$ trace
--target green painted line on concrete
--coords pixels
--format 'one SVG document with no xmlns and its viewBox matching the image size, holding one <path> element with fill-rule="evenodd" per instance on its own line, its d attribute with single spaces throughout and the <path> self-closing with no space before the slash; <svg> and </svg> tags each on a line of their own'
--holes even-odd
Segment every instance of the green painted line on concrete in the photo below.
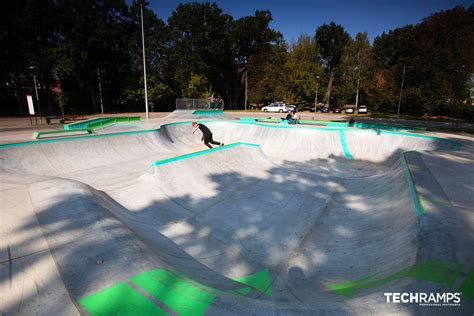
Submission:
<svg viewBox="0 0 474 316">
<path fill-rule="evenodd" d="M 151 315 L 164 316 L 169 314 L 166 312 L 130 286 L 123 282 L 120 282 L 110 287 L 102 290 L 79 300 L 79 302 L 90 315 L 95 316 L 136 315 Z"/>
<path fill-rule="evenodd" d="M 259 145 L 257 144 L 242 142 L 235 142 L 237 143 L 233 143 L 226 145 L 217 147 L 210 149 L 195 152 L 178 156 L 161 160 L 156 161 L 151 164 L 151 166 L 157 167 L 156 166 L 165 164 L 178 161 L 181 160 L 199 156 L 201 155 L 208 154 L 218 151 L 231 148 L 237 146 L 246 146 L 259 147 Z"/>
<path fill-rule="evenodd" d="M 448 200 L 447 199 L 443 200 L 438 199 L 425 196 L 419 196 L 421 202 L 424 204 L 427 202 L 433 203 L 434 204 L 441 205 L 449 207 L 453 207 L 452 203 Z"/>
<path fill-rule="evenodd" d="M 350 298 L 355 294 L 365 289 L 375 288 L 403 278 L 411 278 L 417 280 L 424 280 L 439 284 L 445 287 L 452 287 L 455 281 L 462 271 L 462 264 L 458 263 L 450 263 L 444 262 L 430 261 L 416 264 L 414 266 L 406 268 L 382 278 L 376 279 L 374 278 L 380 273 L 371 274 L 352 281 L 341 283 L 329 284 L 328 287 L 332 290 L 341 295 Z"/>
<path fill-rule="evenodd" d="M 250 286 L 269 296 L 272 296 L 272 291 L 270 279 L 269 270 L 265 268 L 253 274 L 235 278 L 233 280 Z"/>
<path fill-rule="evenodd" d="M 269 270 L 263 269 L 255 273 L 232 279 L 243 286 L 234 290 L 220 290 L 207 286 L 196 281 L 184 274 L 174 269 L 158 269 L 141 273 L 131 278 L 130 281 L 175 312 L 180 315 L 203 315 L 209 306 L 217 296 L 228 294 L 242 296 L 249 294 L 253 288 L 269 296 L 272 295 Z M 124 282 L 120 282 L 112 286 L 80 299 L 80 304 L 92 315 L 166 315 L 166 312 Z"/>
<path fill-rule="evenodd" d="M 216 296 L 222 295 L 225 294 L 230 294 L 240 296 L 244 296 L 248 294 L 252 289 L 251 287 L 247 286 L 234 290 L 221 290 L 215 289 L 211 287 L 206 286 L 192 279 L 186 275 L 180 272 L 175 269 L 169 269 L 168 271 L 173 274 L 192 285 L 196 287 L 201 288 L 206 291 Z M 246 284 L 241 284 L 244 285 Z"/>
<path fill-rule="evenodd" d="M 348 160 L 352 160 L 352 157 L 347 146 L 345 134 L 345 132 L 344 130 L 340 130 L 339 132 L 340 136 L 340 141 L 343 151 L 345 155 Z"/>
<path fill-rule="evenodd" d="M 473 300 L 474 300 L 474 266 L 470 267 L 470 268 L 468 273 L 461 285 L 460 284 L 459 292 L 461 292 L 463 296 L 465 296 Z"/>
<path fill-rule="evenodd" d="M 191 113 L 194 115 L 208 115 L 210 116 L 219 114 L 223 114 L 225 112 L 222 110 L 196 110 Z"/>
<path fill-rule="evenodd" d="M 77 122 L 68 124 L 63 126 L 65 131 L 66 130 L 70 130 L 82 128 L 89 128 L 94 129 L 121 122 L 125 122 L 138 121 L 141 119 L 138 115 L 134 117 L 107 117 L 90 119 L 85 121 Z"/>
<path fill-rule="evenodd" d="M 194 121 L 184 121 L 180 122 L 176 122 L 164 124 L 156 129 L 141 130 L 135 131 L 130 131 L 106 134 L 100 134 L 84 136 L 68 137 L 57 139 L 47 139 L 34 141 L 0 144 L 0 148 L 17 147 L 22 146 L 35 145 L 47 143 L 92 139 L 102 137 L 109 137 L 129 135 L 144 133 L 155 132 L 159 131 L 161 127 L 165 127 L 175 125 L 190 124 Z M 343 130 L 347 132 L 369 132 L 369 129 L 358 129 L 334 127 L 306 127 L 298 125 L 279 125 L 281 124 L 271 125 L 254 122 L 243 122 L 228 120 L 199 120 L 199 122 L 205 122 L 209 123 L 216 122 L 223 122 L 235 124 L 253 125 L 266 127 L 269 128 L 283 128 L 311 130 L 316 131 L 338 131 Z M 387 134 L 393 134 L 405 136 L 425 138 L 449 143 L 455 146 L 456 151 L 461 148 L 462 144 L 458 142 L 432 136 L 407 133 L 384 131 L 372 131 L 376 133 Z"/>
<path fill-rule="evenodd" d="M 129 280 L 174 311 L 178 314 L 183 316 L 190 315 L 203 315 L 211 302 L 215 299 L 216 295 L 195 286 L 189 283 L 164 269 L 160 269 L 144 272 Z"/>
<path fill-rule="evenodd" d="M 405 153 L 401 153 L 401 160 L 403 167 L 408 186 L 409 191 L 410 193 L 418 216 L 422 216 L 425 212 L 425 210 L 420 201 L 420 199 L 416 190 L 416 187 L 413 180 L 413 177 L 409 168 L 405 157 Z"/>
<path fill-rule="evenodd" d="M 56 139 L 46 139 L 34 141 L 21 142 L 15 143 L 0 144 L 0 148 L 17 147 L 33 145 L 38 145 L 48 143 L 60 142 L 80 140 L 87 140 L 95 138 L 111 137 L 118 136 L 132 135 L 137 134 L 155 132 L 159 131 L 159 127 L 158 129 L 131 131 L 122 132 L 106 134 L 94 134 L 85 136 L 69 137 L 62 138 Z"/>
</svg>

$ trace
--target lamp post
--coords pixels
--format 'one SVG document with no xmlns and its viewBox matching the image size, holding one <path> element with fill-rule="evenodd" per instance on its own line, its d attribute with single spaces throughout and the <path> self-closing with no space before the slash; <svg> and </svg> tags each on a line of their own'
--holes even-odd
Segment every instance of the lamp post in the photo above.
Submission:
<svg viewBox="0 0 474 316">
<path fill-rule="evenodd" d="M 356 95 L 356 109 L 358 108 L 359 92 L 360 75 L 360 68 L 358 66 L 354 68 L 356 69 L 354 70 L 358 70 L 357 86 Z"/>
<path fill-rule="evenodd" d="M 400 109 L 402 96 L 404 81 L 405 74 L 406 68 L 406 66 L 404 65 L 402 77 L 401 87 L 399 99 L 397 114 L 397 120 L 399 117 Z"/>
<path fill-rule="evenodd" d="M 149 119 L 148 100 L 147 89 L 146 65 L 145 54 L 145 42 L 144 35 L 143 16 L 143 6 L 141 6 L 141 23 L 142 43 L 143 59 L 144 85 L 145 101 L 146 115 L 146 119 Z"/>
<path fill-rule="evenodd" d="M 247 68 L 245 71 L 245 103 L 244 108 L 246 112 L 247 110 L 247 106 L 248 94 L 248 90 L 247 73 Z"/>
<path fill-rule="evenodd" d="M 313 116 L 313 120 L 315 120 L 315 115 L 317 110 L 318 98 L 318 93 L 320 81 L 321 79 L 319 75 L 317 75 L 316 78 L 317 83 L 316 87 L 315 98 L 315 106 Z"/>
<path fill-rule="evenodd" d="M 39 114 L 40 120 L 40 124 L 42 124 L 42 118 L 41 109 L 40 105 L 38 92 L 37 88 L 37 84 L 36 77 L 35 73 L 33 73 L 34 85 L 35 91 L 38 107 Z M 34 66 L 30 66 L 29 68 L 30 70 L 34 70 L 35 68 Z"/>
<path fill-rule="evenodd" d="M 100 69 L 98 66 L 97 70 L 98 78 L 99 92 L 100 96 L 101 110 L 102 116 L 104 113 L 103 101 L 102 97 L 101 80 L 100 73 Z"/>
</svg>

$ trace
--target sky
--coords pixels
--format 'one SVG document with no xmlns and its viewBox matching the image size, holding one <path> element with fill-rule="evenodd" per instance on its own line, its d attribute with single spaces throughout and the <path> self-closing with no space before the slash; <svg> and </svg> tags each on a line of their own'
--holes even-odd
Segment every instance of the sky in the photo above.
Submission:
<svg viewBox="0 0 474 316">
<path fill-rule="evenodd" d="M 418 23 L 424 18 L 435 12 L 450 9 L 458 5 L 462 5 L 466 8 L 474 2 L 466 0 L 400 0 L 396 1 L 386 0 L 310 0 L 219 0 L 207 2 L 215 2 L 228 14 L 237 19 L 243 16 L 254 15 L 256 10 L 269 10 L 272 14 L 273 20 L 269 26 L 283 33 L 285 40 L 289 43 L 296 41 L 300 34 L 314 35 L 317 26 L 333 21 L 342 25 L 347 32 L 353 37 L 359 32 L 367 32 L 371 41 L 378 35 L 395 28 Z M 162 20 L 166 21 L 178 4 L 193 1 L 163 0 L 148 0 L 151 8 Z"/>
</svg>

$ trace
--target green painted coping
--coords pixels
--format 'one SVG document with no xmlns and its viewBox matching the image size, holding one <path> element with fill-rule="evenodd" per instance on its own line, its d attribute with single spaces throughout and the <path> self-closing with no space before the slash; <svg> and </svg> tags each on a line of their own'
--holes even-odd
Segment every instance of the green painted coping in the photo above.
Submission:
<svg viewBox="0 0 474 316">
<path fill-rule="evenodd" d="M 259 147 L 259 145 L 257 144 L 242 142 L 235 142 L 237 143 L 233 143 L 226 145 L 217 147 L 210 149 L 200 151 L 187 154 L 174 157 L 156 161 L 151 164 L 151 166 L 155 166 L 154 167 L 165 164 L 178 161 L 180 160 L 187 159 L 198 156 L 211 153 L 222 150 L 230 148 L 237 146 L 246 146 Z"/>
<path fill-rule="evenodd" d="M 64 125 L 64 130 L 70 130 L 82 128 L 90 128 L 94 129 L 99 127 L 103 127 L 109 125 L 124 122 L 139 121 L 141 117 L 138 116 L 134 117 L 113 117 L 97 118 L 79 122 L 67 124 L 68 125 Z"/>
<path fill-rule="evenodd" d="M 181 122 L 176 122 L 164 124 L 156 129 L 133 131 L 122 132 L 106 134 L 101 134 L 84 136 L 70 137 L 58 139 L 51 139 L 4 144 L 0 144 L 0 148 L 15 147 L 22 146 L 35 145 L 52 142 L 58 142 L 74 140 L 79 140 L 90 139 L 98 137 L 108 137 L 130 135 L 142 133 L 157 132 L 160 128 L 174 125 L 187 124 L 191 124 L 193 121 L 183 121 Z M 244 122 L 224 120 L 200 120 L 200 122 L 206 122 L 210 123 L 215 122 L 224 122 L 234 124 L 239 124 L 263 126 L 267 128 L 288 128 L 307 129 L 317 131 L 321 130 L 332 131 L 336 131 L 343 130 L 347 132 L 369 132 L 372 130 L 366 129 L 358 129 L 331 127 L 313 127 L 294 125 L 285 125 L 281 124 L 269 125 L 256 122 Z M 424 138 L 449 143 L 454 146 L 456 150 L 461 148 L 462 144 L 458 142 L 442 138 L 432 136 L 409 133 L 386 131 L 372 131 L 377 134 L 392 134 L 404 136 Z"/>
<path fill-rule="evenodd" d="M 422 216 L 425 212 L 425 210 L 420 201 L 420 199 L 417 193 L 415 184 L 414 183 L 412 175 L 405 157 L 405 153 L 401 153 L 401 160 L 403 167 L 408 186 L 409 191 L 410 193 L 418 216 Z"/>
<path fill-rule="evenodd" d="M 46 131 L 34 132 L 33 134 L 33 138 L 36 139 L 40 139 L 41 136 L 44 135 L 63 134 L 68 133 L 80 133 L 95 134 L 94 130 L 93 130 L 89 128 L 77 128 L 79 129 L 68 130 L 64 130 Z"/>
<path fill-rule="evenodd" d="M 346 297 L 352 297 L 355 293 L 365 289 L 369 289 L 378 287 L 399 279 L 405 278 L 409 278 L 428 281 L 439 284 L 445 287 L 452 287 L 454 283 L 462 271 L 462 264 L 458 263 L 452 263 L 433 261 L 419 263 L 411 267 L 405 268 L 397 272 L 381 278 L 375 279 L 378 273 L 368 275 L 358 279 L 348 282 L 328 285 L 329 288 L 337 293 Z"/>
<path fill-rule="evenodd" d="M 340 135 L 340 141 L 343 151 L 345 155 L 348 160 L 352 160 L 352 157 L 347 146 L 345 134 L 345 131 L 343 130 L 341 130 L 339 131 Z"/>
<path fill-rule="evenodd" d="M 462 294 L 463 295 L 473 300 L 474 300 L 474 266 L 470 267 L 470 268 L 468 273 L 460 287 L 459 290 Z"/>
<path fill-rule="evenodd" d="M 79 302 L 90 315 L 95 316 L 112 316 L 119 315 L 123 316 L 128 315 L 132 316 L 151 315 L 163 316 L 168 315 L 165 311 L 135 290 L 124 282 L 120 282 L 110 287 L 102 290 L 79 300 Z"/>
<path fill-rule="evenodd" d="M 219 114 L 223 114 L 225 112 L 222 110 L 196 110 L 191 113 L 194 115 L 210 115 L 210 116 Z"/>
<path fill-rule="evenodd" d="M 215 299 L 215 295 L 201 288 L 194 286 L 171 273 L 163 269 L 144 272 L 130 279 L 135 284 L 147 292 L 152 296 L 167 306 L 178 314 L 183 316 L 190 315 L 203 315 L 211 302 Z"/>
</svg>

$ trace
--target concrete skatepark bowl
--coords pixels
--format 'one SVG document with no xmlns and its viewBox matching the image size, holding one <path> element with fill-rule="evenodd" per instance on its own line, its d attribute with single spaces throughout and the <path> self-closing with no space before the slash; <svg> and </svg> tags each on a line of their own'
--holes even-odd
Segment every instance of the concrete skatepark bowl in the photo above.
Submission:
<svg viewBox="0 0 474 316">
<path fill-rule="evenodd" d="M 190 122 L 177 122 L 163 125 L 156 129 L 7 145 L 0 147 L 2 198 L 2 242 L 0 311 L 9 315 L 19 314 L 68 315 L 73 314 L 110 315 L 162 315 L 383 314 L 472 314 L 474 306 L 474 243 L 472 143 L 410 133 L 340 128 L 311 128 L 225 121 L 211 121 L 204 123 L 214 132 L 214 139 L 227 145 L 209 150 L 200 142 L 201 135 L 192 135 Z M 450 300 L 444 305 L 388 302 L 384 293 L 460 293 L 460 302 Z"/>
</svg>

